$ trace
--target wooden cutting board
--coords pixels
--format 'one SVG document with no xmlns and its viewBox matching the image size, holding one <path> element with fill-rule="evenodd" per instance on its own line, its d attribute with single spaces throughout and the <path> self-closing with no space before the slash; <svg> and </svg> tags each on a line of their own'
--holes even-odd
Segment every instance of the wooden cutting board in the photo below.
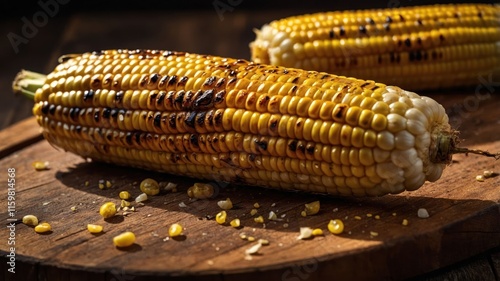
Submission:
<svg viewBox="0 0 500 281">
<path fill-rule="evenodd" d="M 196 180 L 128 168 L 89 162 L 77 156 L 54 148 L 40 138 L 38 126 L 32 117 L 0 132 L 0 151 L 1 181 L 4 187 L 0 202 L 0 220 L 8 222 L 6 186 L 8 168 L 15 168 L 15 219 L 31 214 L 52 225 L 54 231 L 43 235 L 35 233 L 32 227 L 17 223 L 15 230 L 16 274 L 9 273 L 6 255 L 10 252 L 7 239 L 11 233 L 7 228 L 0 229 L 0 254 L 3 258 L 0 269 L 5 280 L 240 280 L 382 280 L 403 280 L 453 264 L 488 250 L 500 246 L 500 177 L 496 176 L 479 183 L 474 177 L 486 170 L 500 171 L 499 161 L 474 155 L 455 155 L 453 164 L 447 168 L 439 181 L 426 184 L 417 191 L 376 198 L 337 198 L 218 183 L 215 199 L 191 201 L 185 192 Z M 456 105 L 467 106 L 474 100 L 474 91 L 463 91 L 459 94 L 445 93 L 432 95 L 446 107 L 455 126 L 461 128 L 465 146 L 500 152 L 500 140 L 497 108 L 500 104 L 500 96 L 491 95 L 474 110 L 463 112 L 454 109 Z M 148 177 L 178 184 L 178 192 L 168 192 L 152 197 L 134 212 L 104 221 L 98 212 L 100 205 L 108 201 L 119 203 L 118 192 L 126 190 L 136 197 L 140 192 L 138 186 L 141 180 Z M 212 217 L 220 210 L 216 202 L 230 197 L 235 207 L 228 211 L 228 219 L 240 218 L 242 227 L 237 229 L 227 225 L 218 225 Z M 133 231 L 137 237 L 136 243 L 126 250 L 113 247 L 112 238 L 123 231 Z M 244 251 L 257 243 L 241 239 L 240 234 L 269 240 L 269 245 L 261 247 L 259 254 L 248 257 Z M 322 228 L 325 234 L 308 240 L 297 240 L 300 227 Z M 333 236 L 327 229 L 328 220 L 339 218 L 345 222 L 345 233 Z M 179 222 L 186 228 L 182 239 L 167 239 L 168 225 Z M 317 215 L 305 217 L 300 216 L 306 202 L 321 201 L 321 210 Z M 93 236 L 85 228 L 88 223 L 103 224 L 105 233 Z M 36 172 L 31 163 L 38 160 L 50 162 L 50 170 Z M 256 223 L 250 213 L 254 203 L 259 203 L 258 214 L 265 218 L 265 223 Z M 425 208 L 431 216 L 425 220 L 416 216 L 418 208 Z M 98 188 L 99 180 L 111 181 L 113 187 L 103 190 Z M 496 278 L 491 267 L 481 272 L 485 277 Z M 275 212 L 280 221 L 267 220 L 270 211 Z M 406 226 L 402 225 L 404 218 L 410 223 Z"/>
</svg>

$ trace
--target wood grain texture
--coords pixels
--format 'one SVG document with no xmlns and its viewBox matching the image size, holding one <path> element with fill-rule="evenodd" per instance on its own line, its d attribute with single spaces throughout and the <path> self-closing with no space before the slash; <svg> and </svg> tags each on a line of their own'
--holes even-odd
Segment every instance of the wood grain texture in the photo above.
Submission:
<svg viewBox="0 0 500 281">
<path fill-rule="evenodd" d="M 36 261 L 36 273 L 50 280 L 92 280 L 96 276 L 105 280 L 128 278 L 135 280 L 161 280 L 166 276 L 173 280 L 187 280 L 196 276 L 205 280 L 252 280 L 263 273 L 271 280 L 284 280 L 323 279 L 336 276 L 359 280 L 389 279 L 402 280 L 444 267 L 500 246 L 499 177 L 490 178 L 483 182 L 477 182 L 474 176 L 485 170 L 498 170 L 497 161 L 472 155 L 457 155 L 453 164 L 446 169 L 442 179 L 434 183 L 427 183 L 418 191 L 377 198 L 336 198 L 300 193 L 284 192 L 260 188 L 219 184 L 217 199 L 190 201 L 185 190 L 196 181 L 191 179 L 98 163 L 91 163 L 77 156 L 54 149 L 46 141 L 40 141 L 0 160 L 1 167 L 16 167 L 18 218 L 30 213 L 52 224 L 53 232 L 46 235 L 36 234 L 33 229 L 21 224 L 17 226 L 16 232 L 18 261 L 22 263 Z M 134 213 L 104 221 L 98 214 L 98 207 L 107 200 L 119 203 L 118 192 L 127 189 L 134 196 L 139 195 L 138 182 L 147 177 L 178 183 L 180 191 L 153 197 Z M 218 225 L 212 218 L 220 210 L 216 202 L 228 197 L 234 202 L 235 208 L 228 212 L 230 218 L 240 217 L 244 228 L 238 229 Z M 271 241 L 250 261 L 245 259 L 244 251 L 253 244 L 238 237 L 242 233 Z M 129 229 L 137 235 L 137 243 L 129 249 L 119 250 L 112 245 L 112 237 Z M 256 201 L 260 204 L 259 213 L 266 217 L 271 210 L 285 216 L 282 222 L 266 221 L 265 226 L 254 222 L 249 213 Z M 483 140 L 482 136 L 475 138 L 468 120 L 463 120 L 462 124 L 471 134 L 468 143 L 493 151 L 500 151 L 500 141 Z M 298 230 L 303 226 L 322 228 L 327 235 L 305 241 L 297 240 Z M 345 222 L 347 232 L 337 237 L 325 231 L 328 220 L 341 217 Z M 180 222 L 186 229 L 184 239 L 164 241 L 170 224 Z M 318 215 L 304 218 L 300 216 L 304 203 L 320 200 L 323 207 Z M 105 229 L 103 234 L 95 236 L 86 231 L 86 223 L 102 223 Z M 30 165 L 35 160 L 49 161 L 52 169 L 36 173 Z M 101 191 L 97 186 L 99 179 L 112 181 L 113 188 Z M 420 220 L 416 215 L 418 208 L 426 208 L 432 217 Z M 488 120 L 488 111 L 471 112 L 475 120 Z M 486 279 L 494 276 L 491 267 L 489 271 L 480 270 Z M 499 124 L 480 122 L 490 131 Z M 7 214 L 4 208 L 0 213 L 0 220 L 7 220 Z M 3 258 L 8 249 L 4 243 L 0 249 Z M 0 237 L 8 237 L 7 229 L 1 229 Z M 380 215 L 380 220 L 369 218 L 365 214 Z M 401 221 L 406 218 L 411 223 L 402 227 Z M 6 206 L 5 198 L 0 198 L 1 205 Z M 178 206 L 182 201 L 186 204 L 185 208 Z M 369 235 L 371 231 L 377 232 L 378 236 Z M 283 228 L 285 221 L 290 226 Z"/>
</svg>

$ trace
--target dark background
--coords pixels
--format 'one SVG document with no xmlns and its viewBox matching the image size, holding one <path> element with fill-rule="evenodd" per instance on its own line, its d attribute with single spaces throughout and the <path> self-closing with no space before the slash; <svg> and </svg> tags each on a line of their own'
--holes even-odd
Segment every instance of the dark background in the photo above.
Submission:
<svg viewBox="0 0 500 281">
<path fill-rule="evenodd" d="M 0 129 L 30 116 L 32 103 L 23 97 L 13 95 L 11 88 L 12 81 L 18 71 L 22 68 L 45 73 L 50 72 L 56 64 L 58 57 L 63 54 L 89 51 L 110 48 L 136 48 L 167 49 L 249 59 L 250 55 L 248 45 L 255 37 L 253 30 L 272 20 L 293 15 L 332 10 L 398 7 L 440 3 L 452 3 L 450 1 L 403 0 L 349 1 L 324 1 L 310 0 L 296 1 L 228 0 L 158 1 L 146 0 L 129 2 L 125 1 L 96 1 L 58 0 L 28 1 L 24 0 L 12 1 L 3 0 L 0 5 Z M 23 36 L 23 28 L 27 21 L 32 22 L 43 10 L 40 3 L 58 3 L 57 12 L 36 28 L 36 32 L 16 47 L 12 45 L 12 37 L 16 35 Z M 476 1 L 453 1 L 455 3 Z M 227 5 L 228 9 L 224 11 L 223 4 Z M 220 9 L 218 13 L 216 6 Z"/>
</svg>

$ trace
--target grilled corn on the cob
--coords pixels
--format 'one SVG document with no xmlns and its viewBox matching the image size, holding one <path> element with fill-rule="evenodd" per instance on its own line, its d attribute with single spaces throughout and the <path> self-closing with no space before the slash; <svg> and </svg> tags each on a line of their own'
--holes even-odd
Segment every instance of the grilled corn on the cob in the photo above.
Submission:
<svg viewBox="0 0 500 281">
<path fill-rule="evenodd" d="M 326 72 L 365 79 L 369 79 L 410 90 L 430 89 L 478 84 L 478 77 L 482 75 L 500 75 L 500 6 L 484 4 L 450 4 L 446 5 L 414 6 L 389 9 L 345 11 L 319 13 L 296 16 L 273 21 L 256 31 L 256 39 L 251 44 L 252 60 L 257 62 Z"/>
<path fill-rule="evenodd" d="M 286 189 L 350 196 L 374 196 L 417 189 L 426 181 L 437 181 L 454 152 L 459 151 L 455 146 L 456 133 L 451 129 L 444 108 L 434 100 L 392 86 L 324 73 L 257 64 L 243 60 L 167 51 L 141 50 L 108 50 L 67 56 L 47 77 L 25 71 L 20 73 L 14 84 L 14 90 L 30 94 L 35 91 L 33 112 L 43 130 L 44 137 L 52 144 L 79 155 L 97 160 L 199 178 Z"/>
</svg>

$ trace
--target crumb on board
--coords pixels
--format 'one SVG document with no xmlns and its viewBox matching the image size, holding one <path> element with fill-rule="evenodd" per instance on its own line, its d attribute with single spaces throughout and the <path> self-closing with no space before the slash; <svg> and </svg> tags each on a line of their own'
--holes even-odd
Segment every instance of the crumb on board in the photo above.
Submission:
<svg viewBox="0 0 500 281">
<path fill-rule="evenodd" d="M 429 214 L 427 210 L 428 209 L 423 208 L 419 208 L 417 211 L 417 216 L 420 218 L 429 218 Z"/>
</svg>

